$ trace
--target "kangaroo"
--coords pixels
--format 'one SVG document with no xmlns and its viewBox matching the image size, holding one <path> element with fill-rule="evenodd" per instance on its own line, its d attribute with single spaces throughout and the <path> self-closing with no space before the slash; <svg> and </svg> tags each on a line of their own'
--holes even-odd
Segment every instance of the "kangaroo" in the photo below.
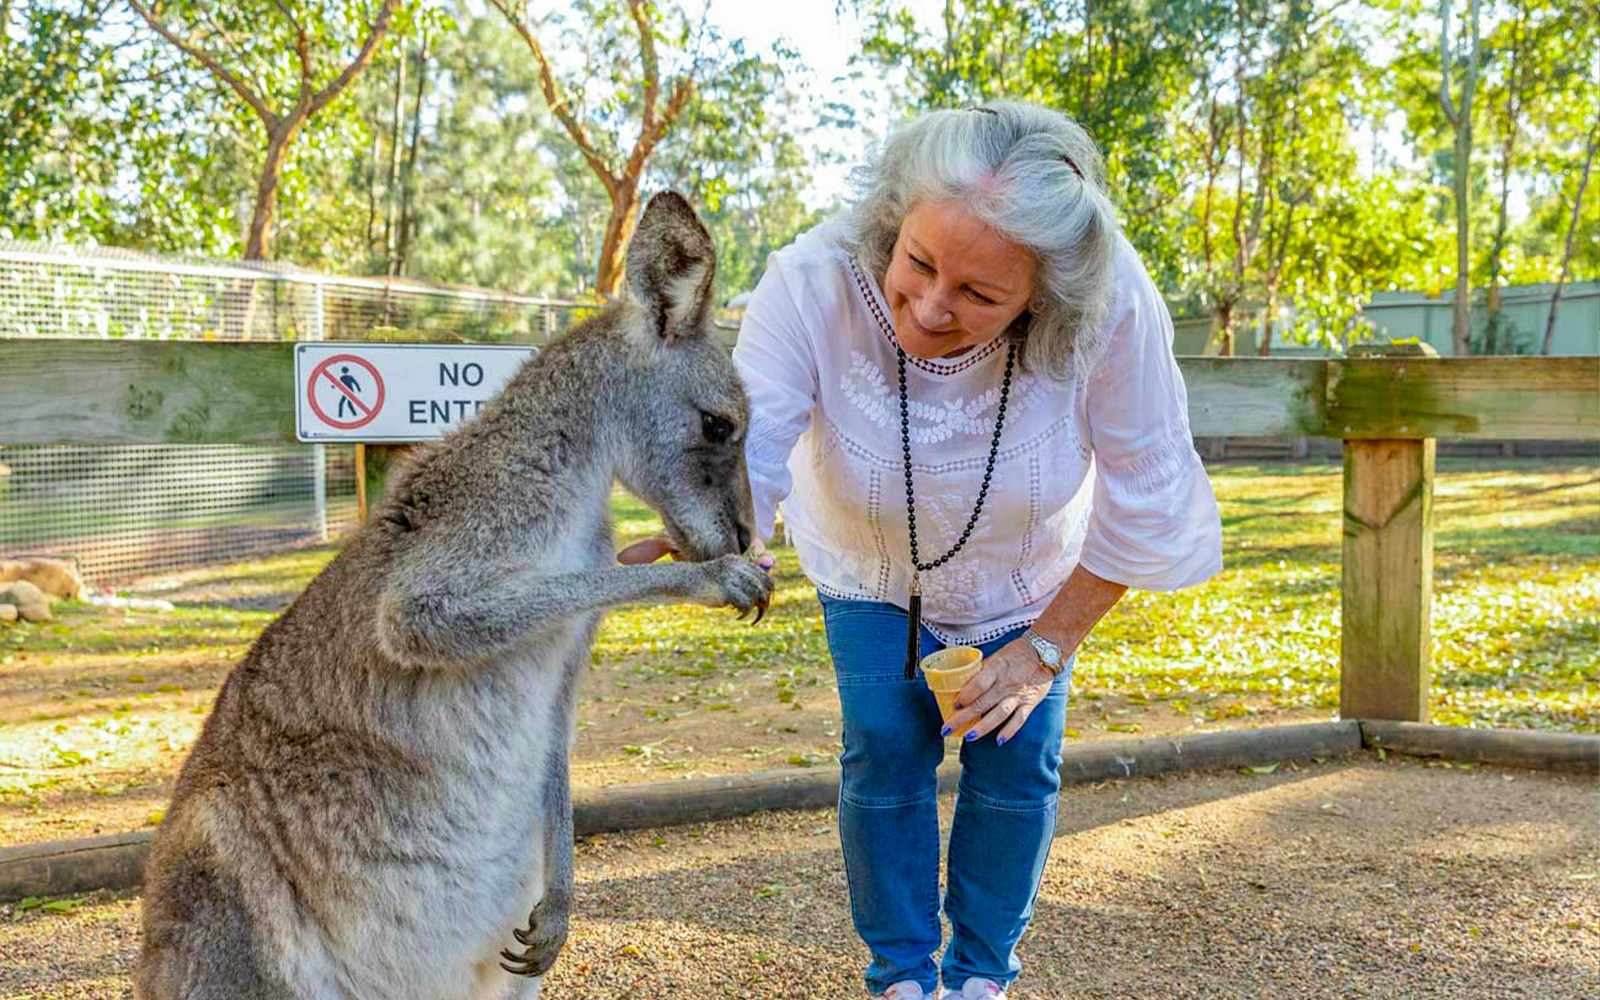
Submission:
<svg viewBox="0 0 1600 1000">
<path fill-rule="evenodd" d="M 763 615 L 773 588 L 768 575 L 745 558 L 754 520 L 742 448 L 749 406 L 726 351 L 707 332 L 715 257 L 708 234 L 683 198 L 665 192 L 650 200 L 626 258 L 627 296 L 535 354 L 475 420 L 418 453 L 345 548 L 261 636 L 226 681 L 182 772 L 147 866 L 135 995 L 143 1000 L 514 1000 L 532 1000 L 565 941 L 573 895 L 572 822 L 568 767 L 577 688 L 603 610 L 630 601 L 689 601 Z M 681 563 L 618 566 L 611 551 L 610 491 L 617 480 L 660 513 Z"/>
</svg>

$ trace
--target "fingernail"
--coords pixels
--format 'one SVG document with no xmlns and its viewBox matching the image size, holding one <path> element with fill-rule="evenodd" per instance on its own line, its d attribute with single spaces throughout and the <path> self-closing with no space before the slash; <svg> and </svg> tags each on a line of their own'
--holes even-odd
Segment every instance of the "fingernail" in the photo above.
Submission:
<svg viewBox="0 0 1600 1000">
<path fill-rule="evenodd" d="M 969 742 L 978 739 L 978 734 L 974 731 L 970 731 L 965 735 L 965 740 Z"/>
<path fill-rule="evenodd" d="M 997 745 L 1003 746 L 1007 739 L 1006 737 L 1002 736 L 997 738 Z"/>
<path fill-rule="evenodd" d="M 957 711 L 961 709 L 965 706 L 959 700 L 954 703 L 954 707 Z"/>
<path fill-rule="evenodd" d="M 951 726 L 946 726 L 942 728 L 940 733 L 941 737 L 947 737 L 951 734 L 952 730 Z"/>
</svg>

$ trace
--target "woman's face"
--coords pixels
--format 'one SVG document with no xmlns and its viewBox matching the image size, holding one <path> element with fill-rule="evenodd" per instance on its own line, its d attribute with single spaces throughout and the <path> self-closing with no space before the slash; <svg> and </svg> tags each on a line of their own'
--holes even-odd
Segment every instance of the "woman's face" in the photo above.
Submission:
<svg viewBox="0 0 1600 1000">
<path fill-rule="evenodd" d="M 890 307 L 899 344 L 908 354 L 927 359 L 952 357 L 998 337 L 1024 311 L 1033 294 L 1037 261 L 1029 250 L 1007 240 L 957 201 L 925 201 L 916 203 L 902 222 L 884 283 L 885 296 Z"/>
</svg>

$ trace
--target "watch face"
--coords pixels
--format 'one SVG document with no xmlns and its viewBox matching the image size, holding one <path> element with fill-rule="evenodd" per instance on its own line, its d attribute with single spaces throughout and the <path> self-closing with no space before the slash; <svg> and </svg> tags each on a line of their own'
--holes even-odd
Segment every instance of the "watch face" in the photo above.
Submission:
<svg viewBox="0 0 1600 1000">
<path fill-rule="evenodd" d="M 1060 652 L 1058 648 L 1041 637 L 1036 635 L 1029 635 L 1030 640 L 1045 663 L 1053 667 L 1060 663 Z"/>
</svg>

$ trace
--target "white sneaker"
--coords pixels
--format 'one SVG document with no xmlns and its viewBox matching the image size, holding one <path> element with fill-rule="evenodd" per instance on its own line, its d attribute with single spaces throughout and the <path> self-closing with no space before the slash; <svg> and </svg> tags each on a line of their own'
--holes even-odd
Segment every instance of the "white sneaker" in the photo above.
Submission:
<svg viewBox="0 0 1600 1000">
<path fill-rule="evenodd" d="M 978 978 L 968 979 L 960 992 L 944 989 L 939 995 L 939 1000 L 1005 1000 L 1006 993 L 1000 985 L 990 980 Z"/>
<path fill-rule="evenodd" d="M 878 996 L 873 1000 L 925 1000 L 931 1000 L 923 991 L 918 983 L 914 981 L 903 981 L 891 985 L 884 994 Z"/>
</svg>

